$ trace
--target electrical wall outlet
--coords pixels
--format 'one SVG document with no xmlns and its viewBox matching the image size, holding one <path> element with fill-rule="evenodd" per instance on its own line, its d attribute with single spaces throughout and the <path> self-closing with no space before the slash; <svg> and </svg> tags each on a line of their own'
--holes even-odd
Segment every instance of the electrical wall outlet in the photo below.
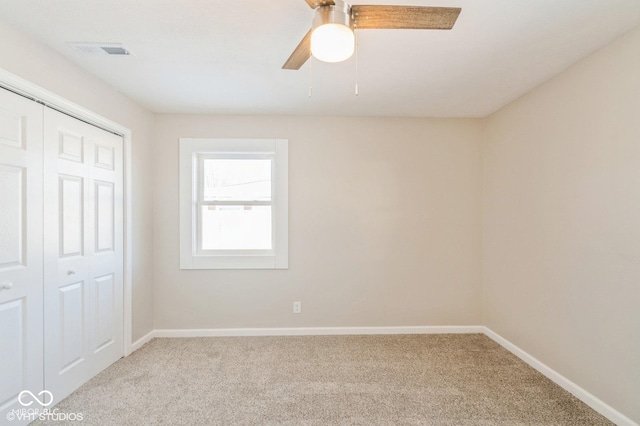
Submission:
<svg viewBox="0 0 640 426">
<path fill-rule="evenodd" d="M 293 304 L 293 313 L 296 314 L 300 314 L 301 312 L 301 302 L 299 301 L 294 301 Z"/>
</svg>

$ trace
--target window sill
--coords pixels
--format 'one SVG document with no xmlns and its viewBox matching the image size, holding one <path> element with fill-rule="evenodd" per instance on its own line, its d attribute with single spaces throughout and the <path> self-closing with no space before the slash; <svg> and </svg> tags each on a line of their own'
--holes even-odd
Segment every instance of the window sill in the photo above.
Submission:
<svg viewBox="0 0 640 426">
<path fill-rule="evenodd" d="M 288 269 L 288 263 L 285 256 L 284 260 L 276 255 L 251 255 L 235 256 L 231 255 L 225 256 L 218 255 L 214 256 L 208 255 L 191 255 L 180 258 L 180 269 L 273 269 Z"/>
</svg>

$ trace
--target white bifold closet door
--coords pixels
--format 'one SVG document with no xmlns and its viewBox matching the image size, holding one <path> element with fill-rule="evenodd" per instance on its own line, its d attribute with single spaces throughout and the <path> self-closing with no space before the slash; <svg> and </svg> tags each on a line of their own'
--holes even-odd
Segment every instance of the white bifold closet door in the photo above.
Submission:
<svg viewBox="0 0 640 426">
<path fill-rule="evenodd" d="M 36 395 L 43 389 L 43 305 L 42 282 L 43 278 L 42 247 L 42 106 L 15 94 L 0 89 L 0 424 L 5 424 L 13 410 L 24 408 L 19 404 L 18 397 L 23 390 L 29 390 Z M 10 424 L 26 424 L 27 422 L 16 419 Z M 31 408 L 39 406 L 34 402 Z"/>
<path fill-rule="evenodd" d="M 122 138 L 46 107 L 44 113 L 44 324 L 44 388 L 52 393 L 56 404 L 92 377 L 123 356 L 123 142 Z"/>
</svg>

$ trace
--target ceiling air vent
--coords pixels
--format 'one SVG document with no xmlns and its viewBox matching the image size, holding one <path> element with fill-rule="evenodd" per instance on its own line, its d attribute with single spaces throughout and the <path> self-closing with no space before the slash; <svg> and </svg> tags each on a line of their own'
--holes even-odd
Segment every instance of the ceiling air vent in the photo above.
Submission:
<svg viewBox="0 0 640 426">
<path fill-rule="evenodd" d="M 126 56 L 132 55 L 132 53 L 120 43 L 68 43 L 68 45 L 80 53 L 87 56 L 105 55 Z"/>
</svg>

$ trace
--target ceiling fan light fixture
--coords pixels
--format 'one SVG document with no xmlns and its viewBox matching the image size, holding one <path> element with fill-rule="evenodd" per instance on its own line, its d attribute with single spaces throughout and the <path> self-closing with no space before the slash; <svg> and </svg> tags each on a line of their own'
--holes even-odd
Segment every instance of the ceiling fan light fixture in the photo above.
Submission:
<svg viewBox="0 0 640 426">
<path fill-rule="evenodd" d="M 355 37 L 352 27 L 352 21 L 348 4 L 337 1 L 335 5 L 327 6 L 322 6 L 318 8 L 313 23 L 313 31 L 311 35 L 311 54 L 317 59 L 326 62 L 340 62 L 345 60 L 353 55 L 355 47 Z"/>
<path fill-rule="evenodd" d="M 332 63 L 344 61 L 352 56 L 354 52 L 355 39 L 353 31 L 349 28 L 341 24 L 326 24 L 316 28 L 312 34 L 311 43 L 311 51 L 313 56 L 319 60 Z"/>
</svg>

